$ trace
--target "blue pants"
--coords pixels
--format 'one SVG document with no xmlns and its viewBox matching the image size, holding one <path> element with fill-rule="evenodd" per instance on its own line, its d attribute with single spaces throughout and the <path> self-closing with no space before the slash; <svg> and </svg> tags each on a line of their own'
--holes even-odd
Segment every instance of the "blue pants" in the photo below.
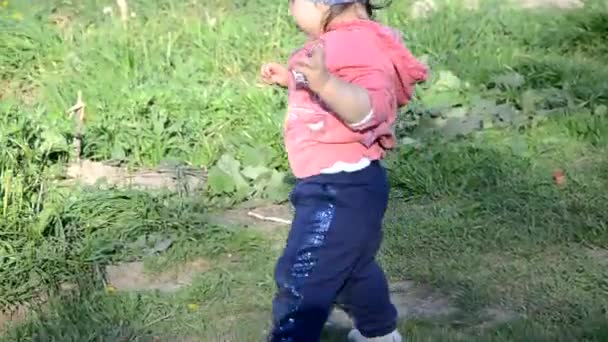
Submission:
<svg viewBox="0 0 608 342">
<path fill-rule="evenodd" d="M 274 326 L 269 340 L 273 342 L 312 342 L 319 341 L 322 330 L 334 303 L 338 303 L 354 318 L 356 326 L 365 337 L 385 336 L 396 329 L 397 311 L 390 301 L 386 277 L 375 259 L 382 240 L 382 223 L 388 201 L 389 187 L 385 171 L 378 162 L 373 162 L 369 167 L 357 172 L 315 176 L 298 181 L 290 199 L 296 210 L 294 219 L 285 249 L 276 266 L 275 275 L 278 290 L 273 303 Z"/>
</svg>

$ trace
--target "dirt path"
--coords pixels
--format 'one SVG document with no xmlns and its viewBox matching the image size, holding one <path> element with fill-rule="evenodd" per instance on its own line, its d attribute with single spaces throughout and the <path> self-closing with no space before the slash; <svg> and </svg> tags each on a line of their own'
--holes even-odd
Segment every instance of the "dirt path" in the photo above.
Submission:
<svg viewBox="0 0 608 342">
<path fill-rule="evenodd" d="M 536 9 L 540 9 L 553 8 L 566 10 L 573 9 L 582 8 L 585 4 L 583 0 L 510 0 L 506 3 L 518 8 L 527 9 L 531 10 Z M 411 5 L 410 14 L 413 18 L 424 18 L 439 10 L 439 1 L 433 0 L 418 0 Z M 479 9 L 483 0 L 461 0 L 463 6 L 468 9 L 473 10 Z"/>
<path fill-rule="evenodd" d="M 199 259 L 192 262 L 174 266 L 170 269 L 155 273 L 148 273 L 141 262 L 124 263 L 107 267 L 107 277 L 108 285 L 115 291 L 137 292 L 146 291 L 155 291 L 170 294 L 187 288 L 196 276 L 213 268 L 211 261 Z M 434 321 L 451 321 L 458 325 L 458 318 L 462 313 L 455 303 L 456 293 L 443 293 L 430 286 L 412 281 L 407 280 L 391 283 L 391 294 L 393 303 L 397 306 L 400 319 L 416 319 Z M 291 220 L 292 210 L 290 206 L 286 205 L 268 205 L 255 207 L 245 206 L 213 214 L 211 222 L 240 229 L 255 229 L 269 237 L 269 243 L 275 245 L 282 244 L 288 226 L 287 222 Z M 480 319 L 472 324 L 471 328 L 478 329 L 485 329 L 515 319 L 516 314 L 500 308 L 487 308 L 475 314 Z M 331 315 L 327 325 L 329 329 L 348 330 L 353 326 L 349 317 L 337 307 Z M 270 316 L 270 312 L 260 312 L 259 315 Z"/>
<path fill-rule="evenodd" d="M 526 8 L 530 9 L 535 8 L 548 8 L 569 9 L 582 8 L 584 5 L 584 1 L 580 0 L 513 0 L 513 3 L 522 8 Z"/>
</svg>

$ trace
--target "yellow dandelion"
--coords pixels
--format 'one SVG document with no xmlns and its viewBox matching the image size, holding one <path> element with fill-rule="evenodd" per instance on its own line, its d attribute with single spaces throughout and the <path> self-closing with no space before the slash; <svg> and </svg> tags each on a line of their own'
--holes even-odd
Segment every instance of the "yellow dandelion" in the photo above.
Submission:
<svg viewBox="0 0 608 342">
<path fill-rule="evenodd" d="M 106 293 L 111 294 L 115 293 L 117 290 L 116 288 L 110 285 L 106 286 Z"/>
<path fill-rule="evenodd" d="M 13 19 L 17 21 L 22 21 L 23 19 L 23 15 L 21 13 L 17 12 L 15 12 L 12 16 Z"/>
<path fill-rule="evenodd" d="M 196 311 L 198 310 L 200 306 L 199 305 L 194 303 L 191 303 L 187 305 L 188 309 L 191 311 Z"/>
</svg>

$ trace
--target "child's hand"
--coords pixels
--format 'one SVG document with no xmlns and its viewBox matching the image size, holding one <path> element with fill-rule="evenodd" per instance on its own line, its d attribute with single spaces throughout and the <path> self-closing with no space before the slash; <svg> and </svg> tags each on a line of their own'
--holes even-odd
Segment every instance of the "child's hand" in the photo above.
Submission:
<svg viewBox="0 0 608 342">
<path fill-rule="evenodd" d="M 287 87 L 288 83 L 289 72 L 286 67 L 276 63 L 267 63 L 262 66 L 261 71 L 261 76 L 263 81 L 268 84 L 273 85 L 279 85 L 283 87 Z"/>
<path fill-rule="evenodd" d="M 320 92 L 331 78 L 331 75 L 327 69 L 325 62 L 325 52 L 324 48 L 321 44 L 317 44 L 312 49 L 307 55 L 307 56 L 294 63 L 294 70 L 304 75 L 307 81 L 309 89 L 316 93 Z"/>
</svg>

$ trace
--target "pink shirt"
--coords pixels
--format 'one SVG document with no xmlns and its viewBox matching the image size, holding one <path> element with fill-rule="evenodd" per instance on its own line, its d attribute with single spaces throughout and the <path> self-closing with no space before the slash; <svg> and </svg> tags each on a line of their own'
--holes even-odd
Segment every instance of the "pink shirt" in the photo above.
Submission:
<svg viewBox="0 0 608 342">
<path fill-rule="evenodd" d="M 344 80 L 358 85 L 368 90 L 373 110 L 362 122 L 354 125 L 347 125 L 326 107 L 319 98 L 306 87 L 295 73 L 291 77 L 288 88 L 288 111 L 285 124 L 285 143 L 291 168 L 297 179 L 316 175 L 338 163 L 356 163 L 364 159 L 375 160 L 383 158 L 386 150 L 394 147 L 396 142 L 393 129 L 398 108 L 408 103 L 413 93 L 415 84 L 427 78 L 427 68 L 416 60 L 404 45 L 398 32 L 372 21 L 358 20 L 333 26 L 320 38 L 325 48 L 327 69 L 334 75 Z M 291 69 L 294 62 L 301 58 L 306 58 L 306 54 L 315 42 L 310 41 L 293 53 L 287 66 Z"/>
</svg>

